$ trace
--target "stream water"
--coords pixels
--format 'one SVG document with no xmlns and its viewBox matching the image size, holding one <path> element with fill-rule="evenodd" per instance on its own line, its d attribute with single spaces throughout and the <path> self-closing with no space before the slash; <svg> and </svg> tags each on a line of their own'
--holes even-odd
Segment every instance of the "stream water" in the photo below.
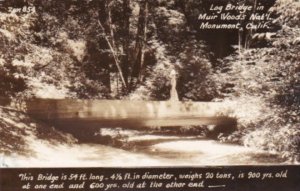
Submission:
<svg viewBox="0 0 300 191">
<path fill-rule="evenodd" d="M 19 167 L 108 167 L 121 167 L 158 166 L 189 166 L 212 165 L 263 165 L 270 164 L 275 165 L 283 162 L 276 154 L 272 154 L 263 151 L 259 151 L 241 146 L 237 145 L 223 144 L 217 142 L 213 140 L 208 140 L 200 137 L 192 136 L 177 136 L 155 135 L 139 135 L 137 136 L 132 136 L 127 140 L 129 144 L 134 144 L 134 147 L 122 148 L 113 147 L 105 145 L 95 144 L 50 145 L 50 143 L 33 141 L 31 145 L 36 152 L 36 154 L 29 157 L 21 156 L 12 156 L 3 159 L 2 163 L 4 163 L 8 166 Z"/>
</svg>

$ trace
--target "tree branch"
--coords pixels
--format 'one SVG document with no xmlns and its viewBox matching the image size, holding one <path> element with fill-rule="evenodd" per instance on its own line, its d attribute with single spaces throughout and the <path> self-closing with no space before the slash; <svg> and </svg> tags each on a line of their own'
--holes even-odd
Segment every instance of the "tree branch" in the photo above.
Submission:
<svg viewBox="0 0 300 191">
<path fill-rule="evenodd" d="M 122 70 L 119 63 L 119 60 L 112 44 L 109 39 L 107 35 L 106 34 L 104 35 L 106 42 L 107 40 L 107 43 L 113 55 L 114 60 L 118 70 L 122 83 L 127 90 L 127 87 L 123 74 Z M 98 19 L 98 23 L 101 29 L 105 34 L 105 30 L 103 26 L 99 20 Z"/>
</svg>

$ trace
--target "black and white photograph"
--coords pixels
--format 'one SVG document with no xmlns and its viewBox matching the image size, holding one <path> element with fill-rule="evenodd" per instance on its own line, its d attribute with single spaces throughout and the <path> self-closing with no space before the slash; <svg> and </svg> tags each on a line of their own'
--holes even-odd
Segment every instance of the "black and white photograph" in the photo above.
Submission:
<svg viewBox="0 0 300 191">
<path fill-rule="evenodd" d="M 295 0 L 66 0 L 0 0 L 0 168 L 115 167 L 180 167 L 255 165 L 297 165 L 300 161 L 300 2 Z"/>
</svg>

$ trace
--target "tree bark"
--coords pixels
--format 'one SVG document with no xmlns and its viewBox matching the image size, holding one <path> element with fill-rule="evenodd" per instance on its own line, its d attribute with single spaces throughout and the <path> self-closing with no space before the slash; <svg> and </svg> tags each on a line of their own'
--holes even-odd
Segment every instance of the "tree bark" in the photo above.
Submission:
<svg viewBox="0 0 300 191">
<path fill-rule="evenodd" d="M 129 43 L 130 45 L 130 17 L 131 13 L 130 4 L 130 0 L 123 0 L 123 15 L 124 17 L 122 30 L 123 46 L 124 54 L 122 58 L 122 70 L 124 77 L 125 82 L 128 87 L 128 82 L 130 66 L 129 56 L 130 50 Z"/>
<path fill-rule="evenodd" d="M 245 49 L 249 49 L 250 47 L 253 34 L 253 33 L 257 30 L 252 28 L 248 31 L 247 32 L 245 39 Z M 253 15 L 256 11 L 258 2 L 256 1 L 258 0 L 254 0 L 253 5 L 253 9 L 252 13 Z"/>
<path fill-rule="evenodd" d="M 102 59 L 106 61 L 106 62 L 102 63 L 105 65 L 101 66 L 101 67 L 105 68 L 105 72 L 103 76 L 101 76 L 102 79 L 100 80 L 103 80 L 109 91 L 111 94 L 112 89 L 111 84 L 111 68 L 110 57 L 109 53 L 103 53 L 103 54 L 101 57 Z M 108 30 L 107 22 L 108 18 L 106 7 L 106 0 L 100 0 L 102 1 L 98 1 L 96 5 L 98 8 L 98 19 L 100 23 L 104 23 L 104 26 L 100 26 L 102 27 L 101 30 L 106 34 Z M 98 42 L 101 48 L 102 47 L 108 46 L 107 44 L 107 40 L 105 39 L 100 39 Z M 100 58 L 94 58 L 96 59 L 95 61 Z M 99 51 L 98 54 L 100 54 Z"/>
<path fill-rule="evenodd" d="M 112 44 L 107 36 L 105 36 L 105 40 L 106 40 L 109 47 L 113 55 L 114 60 L 117 68 L 119 72 L 120 77 L 124 87 L 127 88 L 123 75 L 122 70 L 120 66 L 118 56 L 114 49 Z M 100 21 L 98 19 L 98 23 L 101 29 L 105 29 L 104 28 Z"/>
<path fill-rule="evenodd" d="M 142 80 L 144 73 L 145 68 L 144 66 L 144 62 L 146 49 L 145 45 L 146 47 L 147 36 L 147 32 L 148 16 L 148 1 L 146 0 L 145 5 L 145 14 L 144 19 L 143 36 L 141 49 L 140 68 L 139 77 L 139 81 L 143 81 Z"/>
<path fill-rule="evenodd" d="M 132 78 L 136 78 L 137 80 L 141 80 L 142 76 L 142 71 L 144 66 L 145 48 L 145 43 L 147 39 L 147 32 L 148 12 L 148 0 L 144 0 L 140 5 L 140 9 L 138 23 L 138 28 L 136 38 L 135 48 L 134 55 L 134 62 L 132 74 L 131 84 L 134 83 Z"/>
<path fill-rule="evenodd" d="M 107 24 L 110 35 L 110 38 L 111 44 L 114 50 L 116 50 L 116 47 L 114 35 L 114 30 L 112 22 L 111 10 L 112 0 L 107 0 L 106 6 L 107 14 Z"/>
<path fill-rule="evenodd" d="M 104 37 L 111 52 L 113 56 L 114 61 L 121 79 L 124 89 L 127 89 L 127 85 L 124 78 L 122 70 L 120 66 L 120 62 L 118 57 L 117 50 L 115 43 L 113 27 L 112 26 L 111 9 L 111 5 L 112 1 L 110 0 L 106 0 L 104 3 L 105 9 L 99 10 L 99 16 L 98 23 L 100 27 L 104 34 Z M 102 23 L 103 19 L 102 17 L 104 13 L 103 14 L 104 10 L 106 13 L 105 25 L 104 27 Z M 103 2 L 100 1 L 100 6 L 103 7 Z"/>
</svg>

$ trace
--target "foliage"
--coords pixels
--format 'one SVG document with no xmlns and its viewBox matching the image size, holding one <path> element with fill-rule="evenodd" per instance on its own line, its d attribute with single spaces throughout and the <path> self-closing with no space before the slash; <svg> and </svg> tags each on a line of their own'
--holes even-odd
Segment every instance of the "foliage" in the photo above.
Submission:
<svg viewBox="0 0 300 191">
<path fill-rule="evenodd" d="M 19 91 L 18 97 L 29 98 L 27 97 L 57 98 L 73 97 L 82 98 L 92 98 L 90 97 L 101 98 L 107 96 L 104 85 L 93 77 L 89 77 L 89 73 L 82 73 L 82 64 L 83 60 L 86 56 L 87 46 L 88 42 L 86 38 L 90 35 L 92 28 L 82 29 L 82 23 L 87 21 L 76 17 L 70 17 L 63 15 L 66 11 L 61 11 L 62 7 L 57 7 L 47 3 L 38 7 L 43 10 L 36 10 L 36 12 L 24 13 L 1 13 L 1 37 L 4 46 L 1 49 L 2 54 L 1 63 L 2 67 L 1 70 L 3 81 L 1 81 L 1 89 L 3 89 L 3 96 L 8 97 L 15 97 Z M 32 6 L 32 3 L 27 6 Z"/>
<path fill-rule="evenodd" d="M 32 120 L 29 116 L 24 113 L 15 110 L 10 108 L 0 107 L 0 126 L 1 124 L 0 134 L 1 138 L 0 143 L 0 153 L 6 155 L 14 154 L 17 155 L 31 156 L 37 154 L 33 151 L 36 149 L 31 146 L 35 147 L 42 142 L 52 145 L 65 144 L 69 144 L 74 143 L 78 140 L 76 140 L 68 134 L 63 134 L 50 127 Z M 33 141 L 36 144 L 32 144 Z"/>
<path fill-rule="evenodd" d="M 268 38 L 265 47 L 259 48 L 257 47 L 244 50 L 241 55 L 238 54 L 232 55 L 220 61 L 220 65 L 214 77 L 217 85 L 219 94 L 226 100 L 232 102 L 240 100 L 244 100 L 235 104 L 243 111 L 234 113 L 240 120 L 240 134 L 243 134 L 244 144 L 256 147 L 263 149 L 281 152 L 283 157 L 293 157 L 299 154 L 299 123 L 300 119 L 299 106 L 299 98 L 300 86 L 299 81 L 300 73 L 299 66 L 300 58 L 299 53 L 300 49 L 298 39 L 300 34 L 298 14 L 292 14 L 298 11 L 300 6 L 297 2 L 290 3 L 279 1 L 273 9 L 280 16 L 275 20 L 273 24 L 283 26 L 274 36 Z M 251 105 L 247 107 L 243 107 L 247 101 Z M 251 100 L 257 100 L 251 104 Z M 257 114 L 253 116 L 253 111 Z"/>
<path fill-rule="evenodd" d="M 4 13 L 0 13 L 0 37 L 1 45 L 0 49 L 1 53 L 0 64 L 0 76 L 1 80 L 0 85 L 1 90 L 0 97 L 12 98 L 17 93 L 26 90 L 26 84 L 18 72 L 19 68 L 23 67 L 21 62 L 17 62 L 21 59 L 24 59 L 23 53 L 25 55 L 28 50 L 25 44 L 21 43 L 29 38 L 27 36 L 28 29 L 32 23 L 33 18 L 34 20 L 34 15 L 26 15 L 19 17 L 16 15 Z"/>
<path fill-rule="evenodd" d="M 283 158 L 287 158 L 294 161 L 290 162 L 295 162 L 299 160 L 300 142 L 299 144 L 300 138 L 300 133 L 299 124 L 286 124 L 286 122 L 274 121 L 270 119 L 268 121 L 264 121 L 263 126 L 256 130 L 248 133 L 243 137 L 244 143 L 247 146 L 261 149 L 266 150 L 277 153 L 279 152 Z"/>
</svg>

